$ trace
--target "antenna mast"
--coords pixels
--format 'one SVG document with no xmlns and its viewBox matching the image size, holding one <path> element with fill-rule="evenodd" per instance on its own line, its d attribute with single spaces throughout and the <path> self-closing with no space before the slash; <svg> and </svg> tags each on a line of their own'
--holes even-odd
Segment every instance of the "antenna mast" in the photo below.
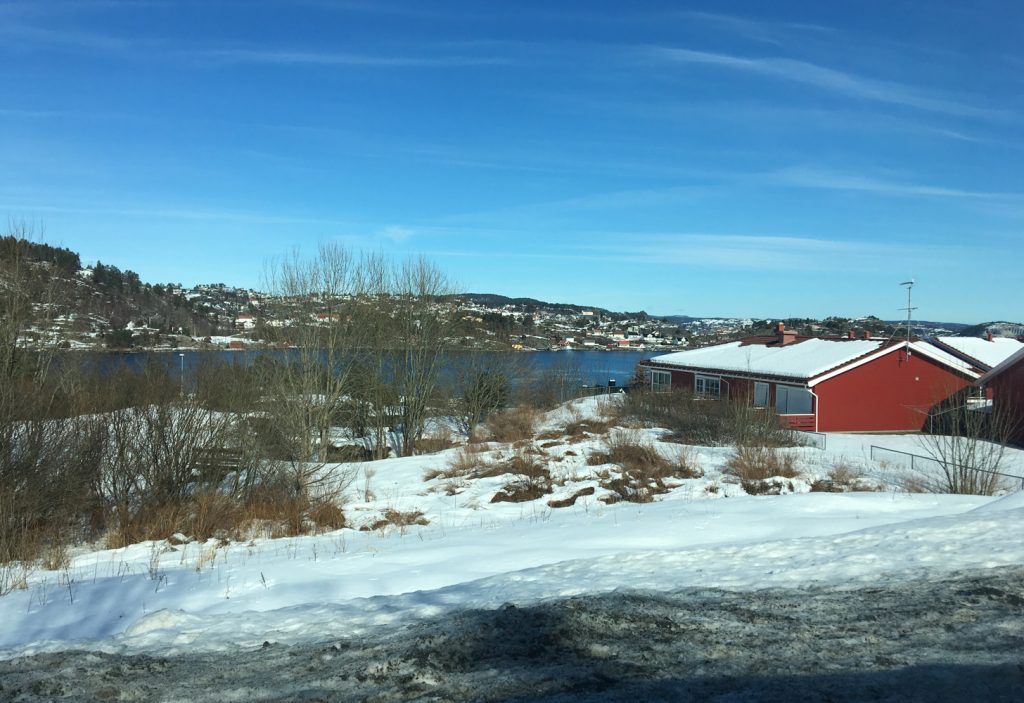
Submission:
<svg viewBox="0 0 1024 703">
<path fill-rule="evenodd" d="M 912 311 L 918 309 L 912 305 L 912 289 L 915 283 L 914 278 L 907 281 L 901 282 L 900 285 L 907 286 L 907 307 L 900 309 L 906 311 L 907 315 L 907 332 L 906 336 L 907 342 L 907 356 L 910 357 L 910 346 L 912 330 Z"/>
</svg>

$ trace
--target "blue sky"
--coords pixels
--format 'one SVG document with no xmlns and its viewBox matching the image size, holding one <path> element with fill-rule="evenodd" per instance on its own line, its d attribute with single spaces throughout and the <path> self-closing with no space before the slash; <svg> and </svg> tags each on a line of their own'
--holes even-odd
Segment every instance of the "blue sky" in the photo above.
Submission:
<svg viewBox="0 0 1024 703">
<path fill-rule="evenodd" d="M 144 280 L 260 286 L 266 260 L 295 248 L 311 252 L 319 241 L 337 240 L 357 249 L 429 256 L 451 275 L 460 289 L 655 313 L 775 317 L 873 314 L 896 319 L 906 298 L 898 283 L 914 276 L 919 318 L 967 322 L 1023 318 L 1024 239 L 1024 4 L 1005 0 L 851 2 L 436 2 L 405 0 L 0 0 L 0 217 L 28 222 L 50 242 L 140 273 Z"/>
</svg>

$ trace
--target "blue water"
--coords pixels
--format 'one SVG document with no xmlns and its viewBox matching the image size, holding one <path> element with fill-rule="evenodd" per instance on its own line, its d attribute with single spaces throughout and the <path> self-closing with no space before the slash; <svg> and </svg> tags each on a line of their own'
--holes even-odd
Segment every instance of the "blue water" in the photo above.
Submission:
<svg viewBox="0 0 1024 703">
<path fill-rule="evenodd" d="M 637 362 L 657 354 L 651 352 L 617 351 L 562 351 L 508 352 L 515 362 L 520 363 L 527 372 L 560 369 L 579 377 L 584 385 L 608 385 L 610 380 L 620 387 L 625 385 L 632 379 Z M 89 361 L 101 370 L 110 370 L 121 365 L 139 369 L 152 362 L 165 365 L 170 370 L 184 375 L 186 381 L 203 365 L 212 363 L 249 364 L 259 356 L 268 354 L 278 356 L 288 353 L 280 350 L 190 350 L 184 351 L 104 352 L 86 353 Z M 452 352 L 454 359 L 460 352 Z"/>
</svg>

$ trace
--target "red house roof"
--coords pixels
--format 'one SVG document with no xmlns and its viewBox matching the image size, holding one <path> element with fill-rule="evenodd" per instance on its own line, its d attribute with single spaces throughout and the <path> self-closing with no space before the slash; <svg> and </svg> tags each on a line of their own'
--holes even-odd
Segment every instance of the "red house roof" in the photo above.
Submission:
<svg viewBox="0 0 1024 703">
<path fill-rule="evenodd" d="M 874 359 L 899 350 L 907 350 L 912 354 L 920 354 L 969 378 L 976 378 L 980 375 L 971 364 L 925 342 L 897 340 L 802 337 L 792 336 L 788 334 L 784 339 L 777 336 L 757 336 L 734 342 L 657 356 L 649 360 L 648 365 L 670 367 L 738 377 L 783 379 L 799 381 L 811 386 Z"/>
</svg>

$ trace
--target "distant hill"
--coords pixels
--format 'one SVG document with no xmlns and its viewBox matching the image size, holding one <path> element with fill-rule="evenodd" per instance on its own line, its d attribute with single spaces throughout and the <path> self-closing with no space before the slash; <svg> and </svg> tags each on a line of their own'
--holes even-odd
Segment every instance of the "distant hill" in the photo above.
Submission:
<svg viewBox="0 0 1024 703">
<path fill-rule="evenodd" d="M 64 339 L 103 342 L 107 346 L 123 348 L 169 342 L 173 335 L 206 336 L 232 331 L 236 315 L 249 306 L 248 292 L 219 285 L 203 286 L 187 291 L 177 284 L 151 284 L 143 282 L 135 272 L 100 262 L 83 268 L 79 254 L 69 250 L 10 236 L 0 237 L 0 289 L 18 285 L 32 291 L 37 315 L 49 320 L 48 325 Z M 14 262 L 22 262 L 15 273 Z M 11 276 L 20 276 L 16 284 Z"/>
<path fill-rule="evenodd" d="M 566 303 L 552 303 L 528 297 L 508 297 L 503 295 L 487 293 L 475 293 L 467 292 L 456 296 L 464 301 L 483 306 L 495 308 L 510 305 L 520 308 L 526 313 L 530 313 L 540 310 L 577 314 L 587 311 L 609 316 L 622 316 L 647 317 L 646 312 L 617 312 L 598 307 Z"/>
<path fill-rule="evenodd" d="M 1005 337 L 1018 338 L 1024 336 L 1024 323 L 1018 323 L 1003 321 L 991 321 L 989 322 L 969 326 L 965 325 L 958 331 L 958 336 L 969 337 L 982 337 L 990 330 L 995 337 Z"/>
</svg>

